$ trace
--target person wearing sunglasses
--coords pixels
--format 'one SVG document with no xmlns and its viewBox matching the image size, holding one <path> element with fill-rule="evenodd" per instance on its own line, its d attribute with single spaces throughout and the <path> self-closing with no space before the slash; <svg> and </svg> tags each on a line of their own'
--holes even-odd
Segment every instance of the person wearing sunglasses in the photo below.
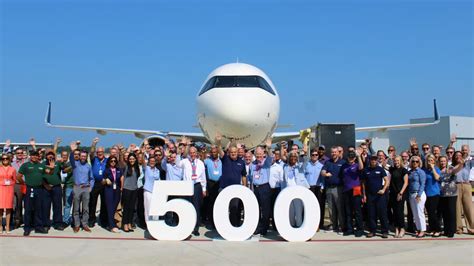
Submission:
<svg viewBox="0 0 474 266">
<path fill-rule="evenodd" d="M 64 230 L 63 220 L 62 213 L 62 204 L 63 192 L 61 184 L 61 178 L 60 174 L 61 170 L 61 166 L 56 160 L 56 155 L 54 151 L 50 150 L 46 152 L 46 162 L 44 162 L 44 168 L 45 166 L 43 181 L 43 185 L 45 197 L 44 205 L 45 204 L 43 216 L 44 222 L 47 226 L 47 230 L 49 230 L 51 223 L 50 217 L 51 207 L 53 208 L 53 228 L 60 231 Z"/>
<path fill-rule="evenodd" d="M 107 222 L 108 226 L 108 230 L 114 233 L 118 233 L 119 231 L 116 222 L 114 218 L 117 207 L 120 201 L 121 195 L 122 185 L 124 176 L 123 175 L 124 173 L 122 169 L 117 167 L 118 163 L 118 159 L 113 156 L 108 158 L 105 169 L 103 175 L 103 180 L 102 180 L 104 188 L 105 200 L 108 221 Z"/>
<path fill-rule="evenodd" d="M 299 162 L 300 155 L 296 151 L 292 150 L 289 154 L 288 159 L 288 163 L 284 166 L 283 171 L 283 181 L 281 182 L 281 186 L 282 190 L 287 187 L 298 186 L 302 186 L 309 189 L 310 187 L 304 175 L 305 171 L 305 163 Z M 303 222 L 303 215 L 304 207 L 303 202 L 299 199 L 295 199 L 290 203 L 289 212 L 289 218 L 291 226 L 296 228 L 301 226 Z"/>
<path fill-rule="evenodd" d="M 426 229 L 426 223 L 424 210 L 425 206 L 426 198 L 425 190 L 426 182 L 426 176 L 425 172 L 421 168 L 422 164 L 420 156 L 413 156 L 410 160 L 411 168 L 408 179 L 409 183 L 408 187 L 409 195 L 409 199 L 410 205 L 417 230 L 416 237 L 420 238 L 424 237 Z"/>
<path fill-rule="evenodd" d="M 445 150 L 447 161 L 448 161 L 448 165 L 452 165 L 453 157 L 455 150 L 453 147 L 449 147 Z"/>
<path fill-rule="evenodd" d="M 30 152 L 30 161 L 23 164 L 19 169 L 17 178 L 19 179 L 21 183 L 25 183 L 27 187 L 27 194 L 24 198 L 24 236 L 29 236 L 34 227 L 36 233 L 45 234 L 48 232 L 43 228 L 48 225 L 43 224 L 43 220 L 42 217 L 44 205 L 42 203 L 45 199 L 42 184 L 43 181 L 44 165 L 39 162 L 39 152 L 34 150 Z"/>
<path fill-rule="evenodd" d="M 324 188 L 324 179 L 320 175 L 322 169 L 324 165 L 319 159 L 320 159 L 319 155 L 318 148 L 312 148 L 310 151 L 310 157 L 305 167 L 305 177 L 307 181 L 310 186 L 310 189 L 316 197 L 320 205 L 320 217 L 321 217 L 318 230 L 323 228 L 324 222 L 324 217 L 325 209 L 323 205 L 325 200 L 323 196 Z"/>
<path fill-rule="evenodd" d="M 14 207 L 14 223 L 15 228 L 19 228 L 23 222 L 23 199 L 26 192 L 26 185 L 21 183 L 18 177 L 14 186 L 14 195 L 16 203 Z M 12 161 L 11 165 L 15 168 L 16 172 L 18 172 L 22 164 L 25 164 L 27 156 L 25 156 L 24 152 L 27 152 L 21 148 L 17 148 L 15 151 L 15 155 Z"/>
<path fill-rule="evenodd" d="M 440 190 L 439 211 L 442 217 L 444 226 L 444 235 L 449 238 L 453 238 L 456 231 L 456 209 L 458 193 L 457 189 L 456 180 L 456 174 L 463 168 L 463 164 L 458 164 L 455 168 L 448 164 L 448 160 L 446 156 L 440 156 L 439 160 L 440 172 Z"/>
<path fill-rule="evenodd" d="M 385 169 L 378 165 L 377 156 L 371 156 L 369 166 L 363 171 L 362 178 L 362 201 L 367 203 L 369 232 L 366 236 L 370 238 L 375 236 L 377 225 L 377 220 L 380 220 L 382 234 L 382 238 L 388 238 L 388 233 L 387 200 L 386 192 L 387 192 L 389 184 L 389 179 Z"/>
<path fill-rule="evenodd" d="M 347 161 L 341 168 L 341 173 L 343 180 L 343 195 L 342 199 L 345 212 L 346 222 L 346 230 L 343 235 L 350 235 L 354 234 L 357 238 L 363 236 L 363 229 L 362 212 L 361 208 L 362 204 L 362 188 L 360 180 L 360 172 L 365 168 L 361 157 L 362 149 L 359 147 L 357 152 L 352 150 L 348 152 Z M 355 231 L 354 228 L 354 219 L 355 221 Z"/>
<path fill-rule="evenodd" d="M 13 208 L 14 188 L 16 181 L 16 170 L 11 165 L 10 161 L 10 157 L 6 154 L 2 154 L 1 158 L 0 175 L 0 217 L 3 217 L 4 209 L 6 214 L 5 232 L 8 234 L 10 233 L 10 227 L 11 215 Z M 3 233 L 3 225 L 0 225 L 0 233 Z"/>
</svg>

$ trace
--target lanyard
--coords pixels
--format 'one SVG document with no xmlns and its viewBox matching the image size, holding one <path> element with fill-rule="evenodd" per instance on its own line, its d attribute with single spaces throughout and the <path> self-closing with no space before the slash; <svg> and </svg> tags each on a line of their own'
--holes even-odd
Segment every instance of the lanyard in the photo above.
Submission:
<svg viewBox="0 0 474 266">
<path fill-rule="evenodd" d="M 218 159 L 213 161 L 214 169 L 217 169 L 218 167 Z"/>
<path fill-rule="evenodd" d="M 191 161 L 192 171 L 192 176 L 196 176 L 197 175 L 196 172 L 197 168 L 194 160 Z"/>
<path fill-rule="evenodd" d="M 116 178 L 116 168 L 112 168 L 111 170 L 113 178 L 113 182 L 115 182 Z"/>
</svg>

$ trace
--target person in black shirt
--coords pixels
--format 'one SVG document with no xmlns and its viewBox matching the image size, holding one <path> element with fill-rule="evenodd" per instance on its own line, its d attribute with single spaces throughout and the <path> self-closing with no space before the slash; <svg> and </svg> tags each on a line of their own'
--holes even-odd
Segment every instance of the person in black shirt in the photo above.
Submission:
<svg viewBox="0 0 474 266">
<path fill-rule="evenodd" d="M 370 232 L 367 235 L 368 239 L 375 236 L 377 224 L 377 218 L 380 220 L 382 232 L 382 238 L 388 238 L 388 229 L 387 206 L 387 198 L 385 194 L 389 185 L 389 180 L 385 171 L 382 167 L 378 166 L 377 157 L 372 155 L 370 158 L 370 166 L 363 171 L 363 200 L 367 202 L 369 217 L 369 228 Z"/>
<path fill-rule="evenodd" d="M 242 185 L 247 186 L 247 174 L 244 160 L 238 157 L 238 148 L 230 143 L 229 142 L 228 149 L 228 153 L 224 152 L 221 145 L 222 138 L 219 134 L 216 138 L 216 144 L 218 151 L 220 157 L 222 162 L 222 174 L 219 180 L 220 191 L 228 186 L 235 185 Z M 230 201 L 229 206 L 229 215 L 230 221 L 233 226 L 241 226 L 241 210 L 240 199 L 235 198 Z"/>
<path fill-rule="evenodd" d="M 393 162 L 394 166 L 389 169 L 391 177 L 389 191 L 389 197 L 390 207 L 389 212 L 393 212 L 392 213 L 395 229 L 395 238 L 401 238 L 404 236 L 405 232 L 404 211 L 404 207 L 406 199 L 406 189 L 408 185 L 408 172 L 403 166 L 403 161 L 401 156 L 395 157 Z"/>
</svg>

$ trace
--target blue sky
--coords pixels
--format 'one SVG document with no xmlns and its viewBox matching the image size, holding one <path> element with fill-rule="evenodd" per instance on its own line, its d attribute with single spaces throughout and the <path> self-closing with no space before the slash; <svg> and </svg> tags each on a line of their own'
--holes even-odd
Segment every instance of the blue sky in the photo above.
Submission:
<svg viewBox="0 0 474 266">
<path fill-rule="evenodd" d="M 320 122 L 353 122 L 360 126 L 406 123 L 411 118 L 432 116 L 432 99 L 437 98 L 441 115 L 474 116 L 473 69 L 473 3 L 469 1 L 175 1 L 5 1 L 1 3 L 1 75 L 0 138 L 21 142 L 35 136 L 38 141 L 52 141 L 59 135 L 66 143 L 76 138 L 88 143 L 95 134 L 46 128 L 43 122 L 48 101 L 53 102 L 52 121 L 59 124 L 183 131 L 196 131 L 195 97 L 206 76 L 216 67 L 237 60 L 254 65 L 264 70 L 271 78 L 281 97 L 280 124 L 294 124 L 291 132 Z M 101 137 L 103 144 L 140 142 L 132 136 L 111 134 Z"/>
</svg>

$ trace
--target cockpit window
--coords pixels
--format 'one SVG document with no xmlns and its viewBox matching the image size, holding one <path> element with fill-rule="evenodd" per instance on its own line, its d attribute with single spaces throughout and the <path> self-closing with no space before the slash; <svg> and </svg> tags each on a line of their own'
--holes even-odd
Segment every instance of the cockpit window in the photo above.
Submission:
<svg viewBox="0 0 474 266">
<path fill-rule="evenodd" d="M 199 95 L 201 95 L 206 92 L 214 88 L 229 88 L 233 87 L 250 88 L 260 88 L 274 95 L 276 94 L 271 87 L 265 79 L 259 76 L 215 76 L 208 81 L 203 87 Z"/>
</svg>

